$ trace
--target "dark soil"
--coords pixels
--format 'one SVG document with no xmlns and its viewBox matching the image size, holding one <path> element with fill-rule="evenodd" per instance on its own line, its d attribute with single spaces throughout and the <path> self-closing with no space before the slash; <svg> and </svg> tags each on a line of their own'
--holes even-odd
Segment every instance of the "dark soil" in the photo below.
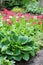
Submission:
<svg viewBox="0 0 43 65">
<path fill-rule="evenodd" d="M 40 50 L 37 54 L 37 56 L 36 56 L 29 61 L 26 62 L 26 61 L 17 62 L 16 65 L 43 65 L 43 50 Z"/>
</svg>

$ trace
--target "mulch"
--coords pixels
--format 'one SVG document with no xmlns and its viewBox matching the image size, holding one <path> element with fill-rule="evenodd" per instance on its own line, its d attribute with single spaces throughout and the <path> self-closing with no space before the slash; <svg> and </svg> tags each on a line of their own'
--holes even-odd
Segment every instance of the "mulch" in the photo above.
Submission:
<svg viewBox="0 0 43 65">
<path fill-rule="evenodd" d="M 38 56 L 36 56 L 30 60 L 28 61 L 27 62 L 22 60 L 23 61 L 17 62 L 16 61 L 16 65 L 43 65 L 43 50 L 40 50 L 37 55 Z"/>
</svg>

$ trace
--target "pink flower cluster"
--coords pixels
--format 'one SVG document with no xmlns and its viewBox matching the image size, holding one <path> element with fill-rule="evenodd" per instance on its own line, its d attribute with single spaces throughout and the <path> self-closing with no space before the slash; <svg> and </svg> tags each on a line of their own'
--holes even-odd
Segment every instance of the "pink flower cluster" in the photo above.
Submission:
<svg viewBox="0 0 43 65">
<path fill-rule="evenodd" d="M 2 18 L 3 21 L 7 21 L 7 23 L 11 25 L 12 23 L 10 20 L 11 17 L 14 16 L 16 17 L 16 20 L 18 23 L 20 18 L 24 18 L 26 22 L 30 19 L 33 18 L 34 19 L 38 19 L 39 20 L 38 25 L 42 24 L 42 21 L 41 20 L 43 19 L 43 15 L 32 15 L 27 13 L 25 14 L 19 13 L 21 12 L 15 13 L 13 12 L 8 10 L 5 8 L 4 7 L 3 14 L 4 14 Z M 35 22 L 31 23 L 34 24 L 35 24 Z"/>
</svg>

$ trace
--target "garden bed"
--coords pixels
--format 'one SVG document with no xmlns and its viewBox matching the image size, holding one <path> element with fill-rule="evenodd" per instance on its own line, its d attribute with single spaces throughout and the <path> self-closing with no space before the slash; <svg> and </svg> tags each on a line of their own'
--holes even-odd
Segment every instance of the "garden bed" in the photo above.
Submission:
<svg viewBox="0 0 43 65">
<path fill-rule="evenodd" d="M 31 60 L 28 62 L 29 59 L 31 59 L 31 57 L 35 57 L 35 55 L 37 52 L 38 50 L 39 52 L 40 46 L 43 46 L 43 44 L 41 43 L 43 39 L 41 38 L 43 38 L 42 35 L 43 34 L 42 31 L 42 27 L 43 15 L 32 15 L 27 13 L 23 14 L 19 12 L 17 13 L 10 11 L 4 8 L 4 12 L 3 10 L 0 14 L 0 54 L 1 52 L 0 57 L 4 57 L 5 59 L 4 58 L 5 61 L 4 62 L 8 59 L 10 63 L 10 59 L 12 62 L 12 58 L 14 62 L 14 60 L 17 61 L 18 61 L 16 64 L 16 65 L 20 64 L 21 65 L 25 65 L 23 64 L 28 65 L 30 63 L 32 63 Z M 1 61 L 3 62 L 2 59 Z M 20 60 L 24 60 L 22 61 Z M 20 61 L 22 62 L 18 62 Z"/>
</svg>

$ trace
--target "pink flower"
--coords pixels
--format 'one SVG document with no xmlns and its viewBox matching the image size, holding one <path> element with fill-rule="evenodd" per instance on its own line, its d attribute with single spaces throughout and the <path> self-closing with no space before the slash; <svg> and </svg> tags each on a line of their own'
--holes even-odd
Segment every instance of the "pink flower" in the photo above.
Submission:
<svg viewBox="0 0 43 65">
<path fill-rule="evenodd" d="M 5 21 L 10 18 L 6 16 L 4 16 L 3 15 L 2 20 Z"/>
<path fill-rule="evenodd" d="M 30 15 L 28 14 L 24 14 L 25 17 L 28 17 Z"/>
<path fill-rule="evenodd" d="M 27 17 L 26 16 L 25 21 L 28 21 L 30 19 Z"/>
<path fill-rule="evenodd" d="M 39 19 L 43 19 L 43 15 L 40 15 L 36 17 Z"/>
<path fill-rule="evenodd" d="M 30 15 L 30 18 L 34 18 L 34 16 L 32 15 Z"/>
<path fill-rule="evenodd" d="M 8 14 L 7 13 L 8 10 L 5 8 L 3 9 L 4 11 L 3 10 L 4 14 Z"/>
<path fill-rule="evenodd" d="M 20 18 L 21 16 L 22 18 L 22 14 L 20 13 L 15 14 Z"/>
<path fill-rule="evenodd" d="M 41 20 L 39 23 L 38 21 L 38 25 L 41 25 L 42 24 Z"/>
<path fill-rule="evenodd" d="M 7 15 L 12 16 L 16 15 L 11 11 L 7 11 Z"/>
<path fill-rule="evenodd" d="M 21 17 L 24 18 L 24 14 L 23 13 Z"/>
<path fill-rule="evenodd" d="M 7 21 L 8 26 L 9 25 L 12 25 L 12 22 L 11 21 Z"/>
<path fill-rule="evenodd" d="M 37 19 L 37 16 L 34 16 L 34 19 Z"/>
<path fill-rule="evenodd" d="M 4 14 L 8 15 L 11 16 L 9 15 L 13 16 L 16 14 L 14 13 L 13 12 L 8 10 L 5 8 L 3 9 L 4 11 L 3 10 Z"/>
<path fill-rule="evenodd" d="M 18 19 L 17 17 L 16 22 L 19 22 L 19 18 Z"/>
<path fill-rule="evenodd" d="M 36 24 L 36 22 L 32 22 L 32 25 Z"/>
</svg>

